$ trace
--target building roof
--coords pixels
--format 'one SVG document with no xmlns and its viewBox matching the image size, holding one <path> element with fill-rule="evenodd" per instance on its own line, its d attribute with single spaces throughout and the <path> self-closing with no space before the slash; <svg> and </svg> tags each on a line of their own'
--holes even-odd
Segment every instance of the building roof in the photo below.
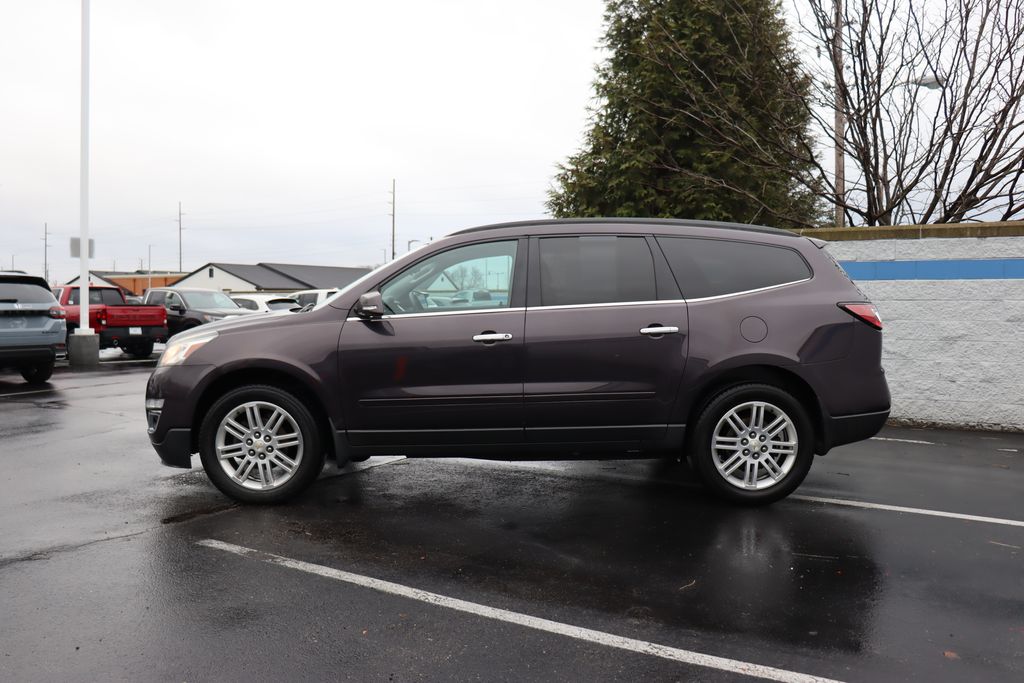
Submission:
<svg viewBox="0 0 1024 683">
<path fill-rule="evenodd" d="M 256 289 L 269 290 L 291 290 L 304 288 L 305 284 L 286 275 L 267 268 L 262 264 L 239 264 L 215 262 L 201 267 L 194 272 L 199 272 L 210 266 L 216 267 L 252 284 Z"/>
<path fill-rule="evenodd" d="M 360 267 L 343 267 L 291 264 L 261 263 L 259 265 L 301 282 L 309 289 L 327 289 L 344 287 L 369 272 L 370 268 Z"/>
<path fill-rule="evenodd" d="M 292 290 L 338 288 L 345 286 L 368 272 L 370 268 L 324 266 L 296 264 L 273 264 L 269 263 L 243 264 L 212 262 L 204 265 L 181 279 L 183 280 L 212 266 L 220 269 L 251 284 L 255 290 L 275 291 Z"/>
</svg>

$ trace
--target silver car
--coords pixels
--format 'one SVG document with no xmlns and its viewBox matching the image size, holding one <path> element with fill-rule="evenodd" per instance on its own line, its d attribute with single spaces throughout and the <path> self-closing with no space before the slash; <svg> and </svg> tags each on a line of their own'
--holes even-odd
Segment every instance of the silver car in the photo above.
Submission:
<svg viewBox="0 0 1024 683">
<path fill-rule="evenodd" d="M 19 370 L 26 381 L 32 384 L 44 383 L 51 377 L 56 357 L 66 352 L 66 311 L 57 302 L 46 281 L 42 278 L 15 272 L 0 272 L 0 368 L 13 368 Z"/>
</svg>

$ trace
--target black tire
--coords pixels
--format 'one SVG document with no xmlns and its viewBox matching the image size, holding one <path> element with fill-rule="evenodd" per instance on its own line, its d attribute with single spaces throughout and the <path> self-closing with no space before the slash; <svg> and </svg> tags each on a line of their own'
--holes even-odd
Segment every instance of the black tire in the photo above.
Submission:
<svg viewBox="0 0 1024 683">
<path fill-rule="evenodd" d="M 810 469 L 814 456 L 814 434 L 812 422 L 801 402 L 783 389 L 767 384 L 743 384 L 726 389 L 710 400 L 701 412 L 691 438 L 689 451 L 691 460 L 705 485 L 717 495 L 732 502 L 748 505 L 765 505 L 786 497 L 800 485 Z M 797 441 L 795 457 L 789 470 L 775 483 L 756 490 L 742 488 L 730 482 L 716 465 L 716 450 L 712 447 L 715 430 L 721 420 L 732 410 L 749 402 L 764 402 L 784 412 L 795 428 Z M 751 463 L 756 478 L 759 464 Z M 756 452 L 751 458 L 767 457 Z M 725 459 L 727 452 L 718 459 Z"/>
<path fill-rule="evenodd" d="M 284 502 L 299 494 L 315 481 L 324 466 L 325 454 L 315 420 L 309 409 L 294 395 L 277 387 L 266 385 L 248 385 L 230 391 L 216 401 L 207 412 L 200 429 L 199 440 L 200 455 L 203 466 L 212 483 L 227 496 L 244 503 L 275 504 Z M 255 401 L 264 402 L 284 409 L 294 420 L 302 439 L 302 456 L 289 479 L 276 488 L 265 490 L 255 490 L 244 486 L 225 471 L 216 453 L 216 437 L 221 423 L 229 413 L 246 403 Z"/>
<path fill-rule="evenodd" d="M 144 342 L 133 342 L 122 347 L 123 352 L 137 359 L 147 359 L 153 354 L 154 344 L 151 340 Z"/>
<path fill-rule="evenodd" d="M 43 361 L 23 366 L 19 368 L 21 374 L 26 382 L 30 384 L 35 385 L 46 383 L 52 376 L 54 365 L 54 361 Z"/>
</svg>

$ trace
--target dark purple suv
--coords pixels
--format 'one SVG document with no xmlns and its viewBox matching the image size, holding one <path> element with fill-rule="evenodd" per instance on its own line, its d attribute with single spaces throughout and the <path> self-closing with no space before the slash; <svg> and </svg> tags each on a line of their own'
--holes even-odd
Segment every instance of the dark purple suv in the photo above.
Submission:
<svg viewBox="0 0 1024 683">
<path fill-rule="evenodd" d="M 802 482 L 816 453 L 877 434 L 889 414 L 889 393 L 881 364 L 881 321 L 870 303 L 817 241 L 770 228 L 671 220 L 583 219 L 506 224 L 463 230 L 377 269 L 311 310 L 252 316 L 207 325 L 172 338 L 148 384 L 146 403 L 150 439 L 165 464 L 186 468 L 197 451 L 212 482 L 227 495 L 246 502 L 278 502 L 297 494 L 316 478 L 328 456 L 341 464 L 383 454 L 498 458 L 687 456 L 710 489 L 736 502 L 767 503 L 786 496 Z"/>
</svg>

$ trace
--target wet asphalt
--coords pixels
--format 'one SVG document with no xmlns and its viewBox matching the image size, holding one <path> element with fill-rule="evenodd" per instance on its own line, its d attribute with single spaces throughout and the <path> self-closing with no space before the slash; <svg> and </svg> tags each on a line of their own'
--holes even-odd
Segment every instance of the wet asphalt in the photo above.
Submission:
<svg viewBox="0 0 1024 683">
<path fill-rule="evenodd" d="M 16 681 L 541 680 L 756 680 L 739 674 L 579 640 L 366 588 L 269 561 L 271 554 L 607 634 L 775 668 L 786 675 L 804 674 L 851 681 L 1021 681 L 1024 672 L 1024 435 L 886 428 L 879 439 L 843 447 L 816 461 L 798 496 L 761 510 L 733 508 L 706 496 L 684 464 L 659 461 L 516 463 L 466 460 L 378 458 L 339 470 L 330 466 L 312 490 L 295 504 L 269 508 L 235 506 L 208 484 L 202 472 L 161 467 L 147 440 L 142 404 L 149 366 L 128 363 L 89 373 L 58 372 L 46 388 L 31 389 L 16 375 L 0 374 L 0 679 Z M 259 551 L 244 557 L 197 543 L 208 538 Z M 921 514 L 925 510 L 993 518 L 977 520 Z M 915 510 L 850 507 L 847 500 Z"/>
</svg>

